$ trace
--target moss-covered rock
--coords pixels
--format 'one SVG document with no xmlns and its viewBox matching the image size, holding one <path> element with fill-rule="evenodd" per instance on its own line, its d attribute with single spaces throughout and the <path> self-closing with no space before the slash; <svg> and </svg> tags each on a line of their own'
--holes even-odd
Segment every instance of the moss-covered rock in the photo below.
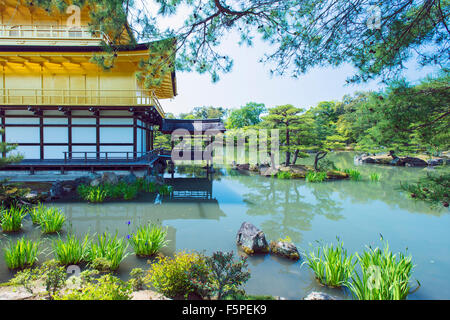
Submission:
<svg viewBox="0 0 450 320">
<path fill-rule="evenodd" d="M 285 241 L 279 240 L 281 241 L 271 241 L 270 246 L 270 252 L 273 254 L 292 260 L 297 261 L 300 259 L 300 255 L 297 248 L 292 242 Z"/>
</svg>

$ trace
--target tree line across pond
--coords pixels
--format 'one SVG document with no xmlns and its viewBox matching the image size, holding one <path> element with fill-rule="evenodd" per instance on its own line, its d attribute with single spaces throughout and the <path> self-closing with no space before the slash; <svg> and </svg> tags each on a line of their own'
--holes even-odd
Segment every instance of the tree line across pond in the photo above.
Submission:
<svg viewBox="0 0 450 320">
<path fill-rule="evenodd" d="M 373 153 L 394 150 L 398 153 L 414 154 L 421 153 L 436 155 L 449 149 L 450 134 L 449 127 L 450 101 L 450 74 L 443 71 L 439 75 L 426 78 L 419 83 L 414 85 L 402 80 L 390 83 L 385 89 L 374 92 L 358 92 L 353 95 L 344 96 L 341 101 L 325 101 L 307 110 L 289 104 L 268 108 L 262 103 L 251 102 L 237 109 L 228 109 L 221 107 L 196 107 L 192 112 L 179 115 L 182 119 L 207 119 L 218 118 L 225 122 L 228 134 L 253 129 L 280 129 L 281 150 L 285 155 L 287 164 L 295 164 L 298 158 L 305 156 L 307 152 L 313 151 L 323 158 L 330 150 L 338 150 L 350 146 L 359 151 Z M 155 143 L 160 146 L 169 146 L 170 137 L 158 134 Z M 172 113 L 168 117 L 176 118 Z"/>
</svg>

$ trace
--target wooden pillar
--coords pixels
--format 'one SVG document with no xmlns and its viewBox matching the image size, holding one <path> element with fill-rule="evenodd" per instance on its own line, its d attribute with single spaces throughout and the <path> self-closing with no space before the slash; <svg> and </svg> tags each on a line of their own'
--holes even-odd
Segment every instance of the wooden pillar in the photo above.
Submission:
<svg viewBox="0 0 450 320">
<path fill-rule="evenodd" d="M 154 132 L 153 127 L 152 125 L 150 132 L 150 150 L 154 150 Z"/>
<path fill-rule="evenodd" d="M 133 159 L 136 160 L 137 154 L 137 119 L 135 114 L 133 117 Z"/>
<path fill-rule="evenodd" d="M 43 160 L 44 160 L 45 156 L 44 151 L 44 117 L 43 112 L 41 113 L 39 113 L 39 120 L 40 138 L 40 159 Z"/>
<path fill-rule="evenodd" d="M 72 126 L 72 115 L 70 111 L 68 114 L 68 149 L 69 155 L 68 159 L 71 160 L 72 158 L 73 147 L 72 144 L 72 131 L 73 133 Z"/>
<path fill-rule="evenodd" d="M 151 134 L 150 127 L 147 123 L 146 126 L 146 132 L 145 130 L 146 136 L 145 151 L 148 152 L 152 150 L 151 143 Z"/>
<path fill-rule="evenodd" d="M 96 157 L 99 161 L 100 157 L 100 150 L 101 152 L 100 143 L 100 113 L 98 112 L 95 113 L 96 119 Z"/>
<path fill-rule="evenodd" d="M 1 130 L 3 130 L 2 139 L 2 143 L 6 143 L 6 126 L 5 128 L 6 120 L 5 111 L 2 111 L 1 114 Z M 2 155 L 3 158 L 6 158 L 7 155 L 6 152 L 3 152 Z"/>
</svg>

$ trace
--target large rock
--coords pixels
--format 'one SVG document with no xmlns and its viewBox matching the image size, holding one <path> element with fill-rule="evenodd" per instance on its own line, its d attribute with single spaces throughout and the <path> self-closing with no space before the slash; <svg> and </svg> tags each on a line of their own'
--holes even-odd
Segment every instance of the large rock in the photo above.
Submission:
<svg viewBox="0 0 450 320">
<path fill-rule="evenodd" d="M 278 168 L 272 167 L 264 167 L 260 168 L 260 175 L 263 176 L 267 177 L 276 176 L 278 174 L 279 170 Z"/>
<path fill-rule="evenodd" d="M 296 261 L 300 260 L 300 255 L 297 248 L 292 242 L 284 241 L 271 241 L 270 246 L 270 252 L 277 255 Z"/>
<path fill-rule="evenodd" d="M 105 184 L 110 184 L 114 185 L 118 183 L 119 181 L 118 176 L 113 172 L 104 172 L 102 176 L 102 183 Z"/>
<path fill-rule="evenodd" d="M 52 199 L 56 199 L 61 198 L 64 194 L 63 184 L 62 181 L 58 180 L 56 181 L 55 181 L 50 189 L 50 196 Z"/>
<path fill-rule="evenodd" d="M 330 180 L 338 180 L 347 179 L 349 178 L 349 174 L 347 174 L 347 173 L 335 170 L 333 170 L 328 172 L 327 173 L 327 178 Z"/>
<path fill-rule="evenodd" d="M 429 164 L 425 161 L 419 158 L 411 157 L 404 157 L 406 158 L 401 158 L 400 161 L 404 166 L 413 167 L 427 167 L 428 165 Z"/>
<path fill-rule="evenodd" d="M 251 166 L 249 165 L 251 164 L 236 164 L 235 168 L 236 170 L 245 171 L 249 171 Z"/>
<path fill-rule="evenodd" d="M 134 184 L 137 180 L 137 178 L 135 174 L 134 173 L 130 173 L 129 175 L 122 177 L 121 181 L 122 181 L 128 184 Z"/>
<path fill-rule="evenodd" d="M 319 292 L 313 292 L 308 295 L 308 296 L 303 299 L 306 300 L 338 300 L 338 299 L 332 296 L 325 293 Z"/>
<path fill-rule="evenodd" d="M 237 239 L 236 237 L 237 244 L 245 253 L 249 254 L 268 253 L 269 251 L 269 246 L 266 239 L 264 232 L 262 231 L 252 224 L 245 221 L 241 226 L 237 234 Z"/>
<path fill-rule="evenodd" d="M 146 175 L 144 178 L 147 183 L 153 183 L 157 185 L 164 185 L 164 180 L 163 176 L 159 175 L 155 176 L 151 175 Z"/>
</svg>

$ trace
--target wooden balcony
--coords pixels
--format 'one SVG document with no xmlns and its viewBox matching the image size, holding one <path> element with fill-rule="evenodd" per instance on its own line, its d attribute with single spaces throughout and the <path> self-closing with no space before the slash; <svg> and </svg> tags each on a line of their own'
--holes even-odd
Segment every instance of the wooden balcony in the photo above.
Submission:
<svg viewBox="0 0 450 320">
<path fill-rule="evenodd" d="M 0 25 L 0 45 L 64 45 L 68 46 L 79 45 L 100 45 L 102 41 L 108 41 L 108 37 L 103 32 L 91 32 L 88 27 L 71 28 L 58 26 L 24 25 Z"/>
<path fill-rule="evenodd" d="M 34 89 L 0 89 L 0 105 L 9 106 L 84 106 L 88 107 L 97 106 L 123 106 L 130 107 L 151 106 L 155 107 L 158 112 L 164 119 L 164 112 L 153 90 L 76 90 Z"/>
</svg>

